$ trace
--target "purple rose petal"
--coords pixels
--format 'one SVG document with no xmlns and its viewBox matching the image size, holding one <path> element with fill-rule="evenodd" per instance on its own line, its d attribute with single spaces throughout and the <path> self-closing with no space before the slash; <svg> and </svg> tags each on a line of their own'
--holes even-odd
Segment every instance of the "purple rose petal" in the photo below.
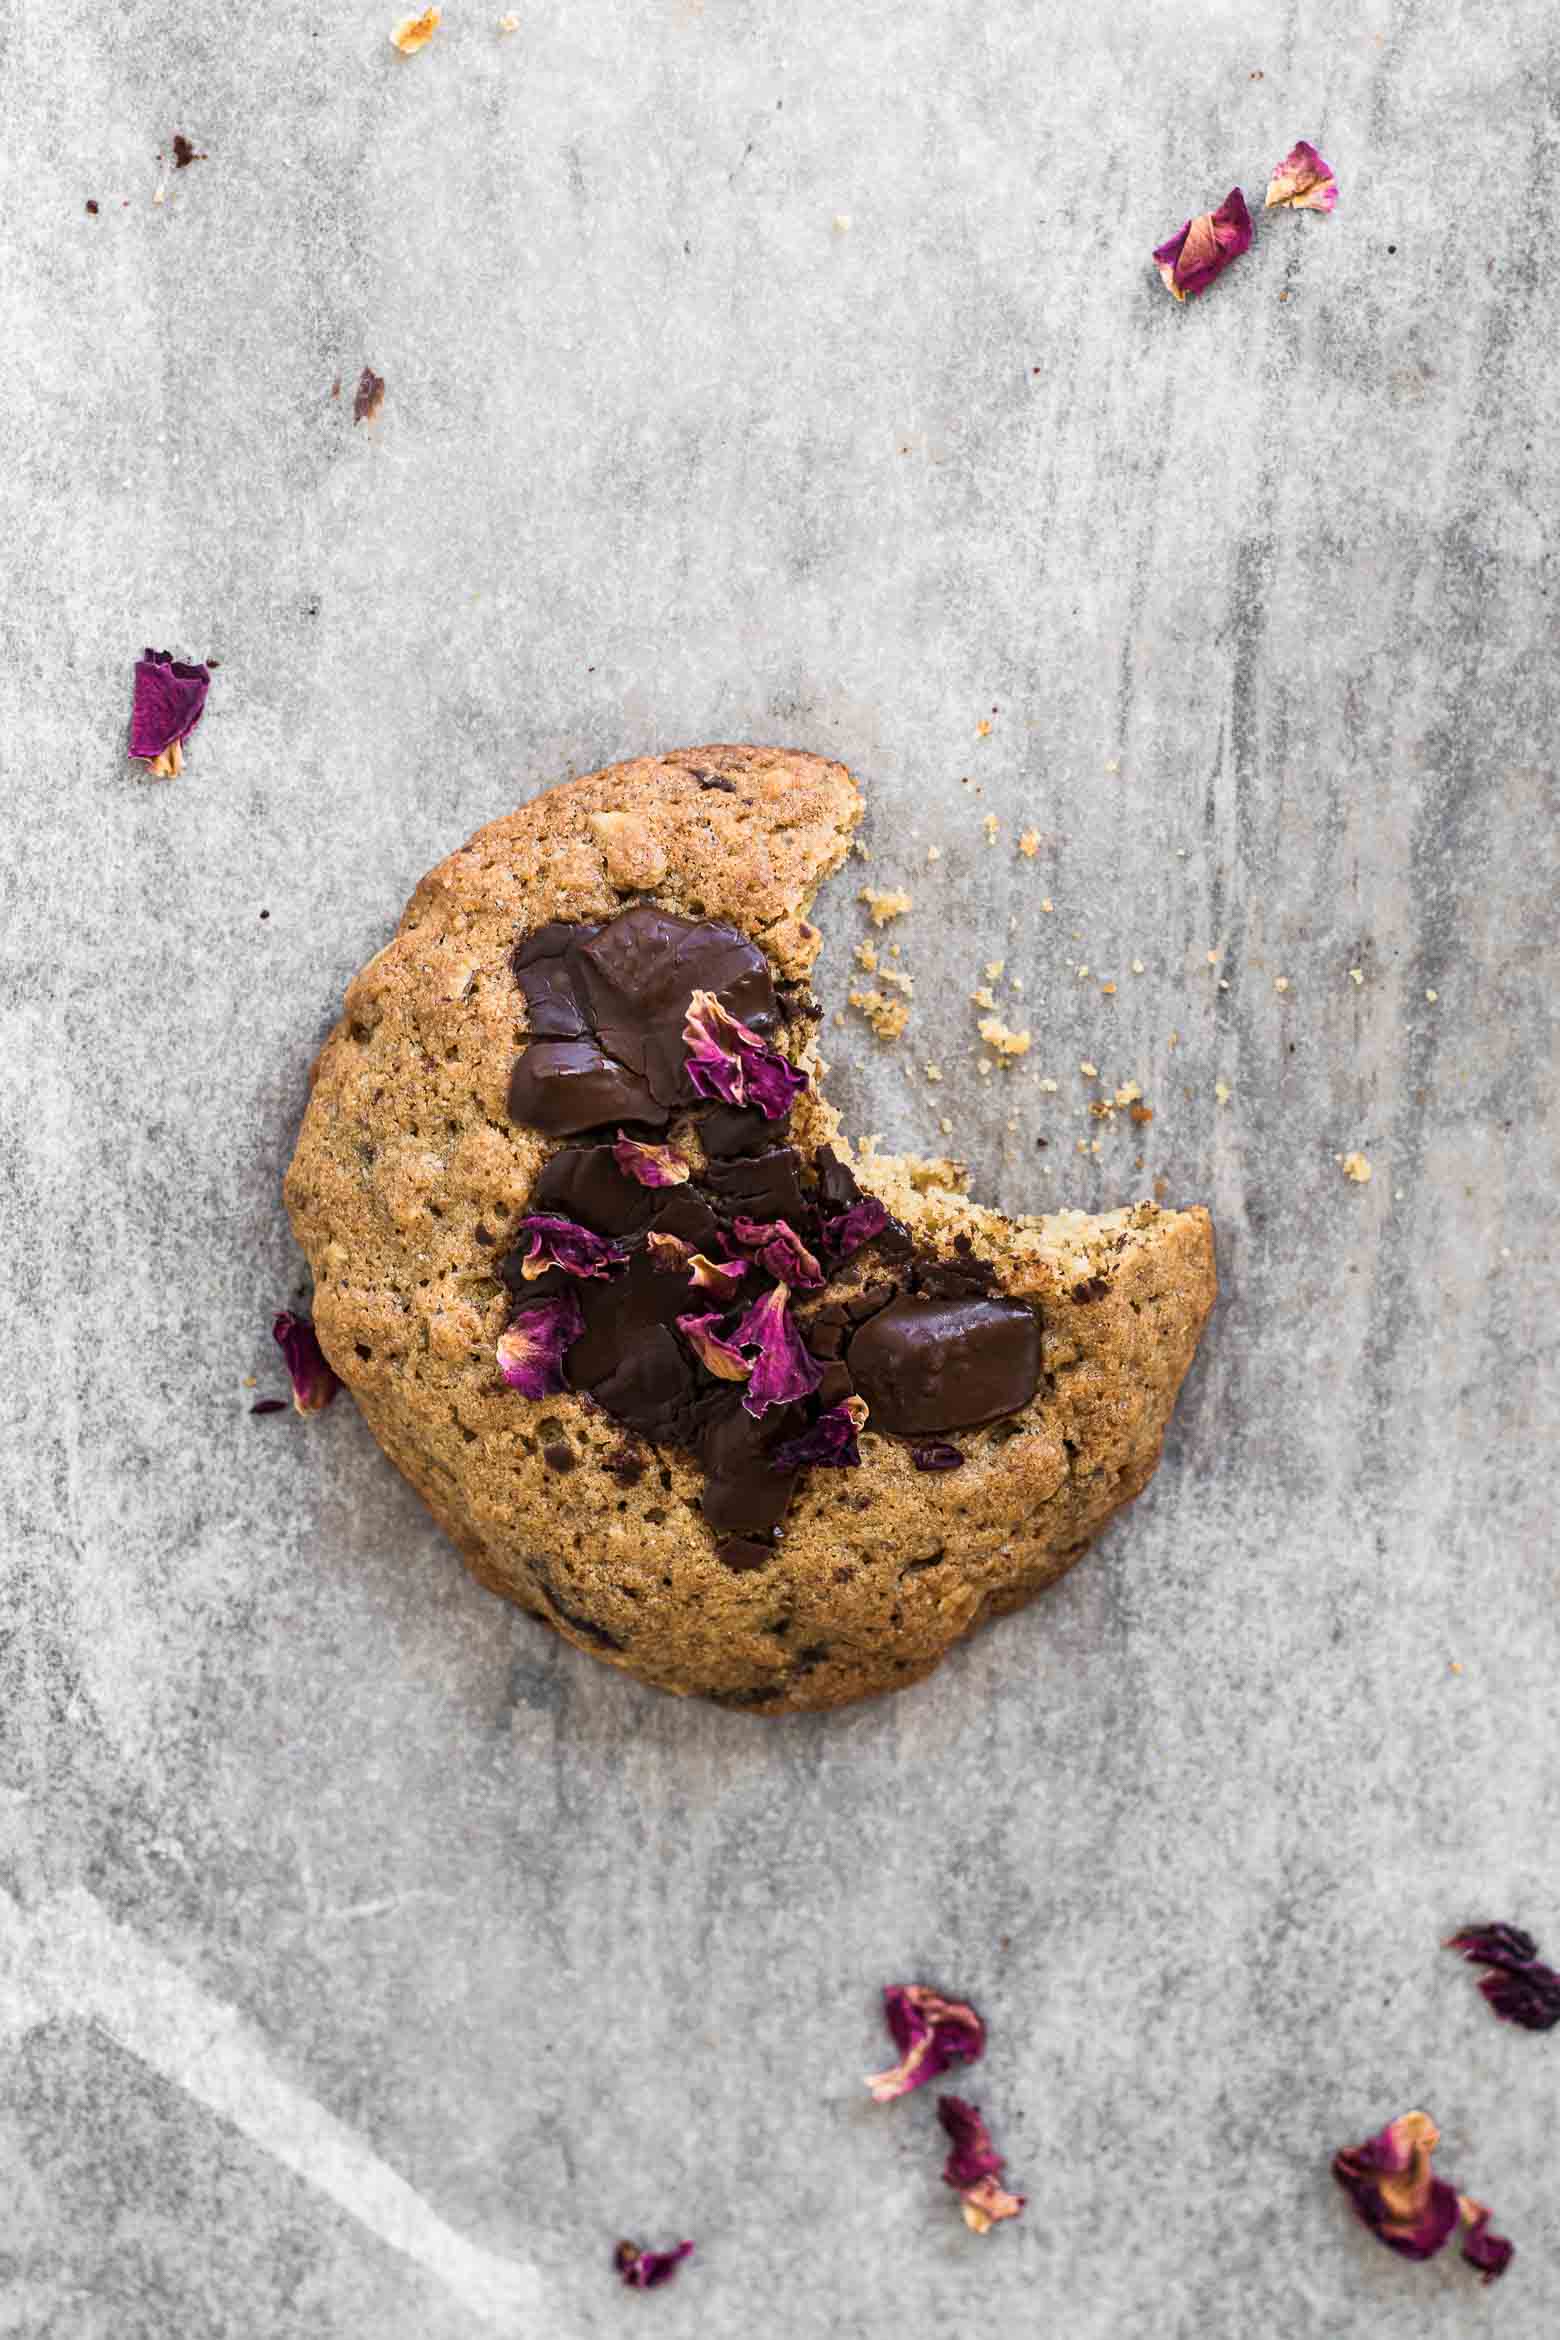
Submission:
<svg viewBox="0 0 1560 2340">
<path fill-rule="evenodd" d="M 943 2174 L 944 2182 L 959 2193 L 965 2222 L 974 2232 L 983 2233 L 996 2223 L 1017 2216 L 1025 2206 L 1026 2197 L 1010 2193 L 1004 2185 L 1005 2161 L 993 2146 L 978 2106 L 949 2094 L 938 2098 L 938 2118 L 951 2143 Z"/>
<path fill-rule="evenodd" d="M 819 1384 L 822 1368 L 806 1347 L 789 1309 L 789 1289 L 781 1282 L 752 1305 L 731 1337 L 736 1348 L 754 1348 L 758 1352 L 742 1403 L 750 1415 L 761 1416 L 770 1406 L 790 1403 L 812 1394 Z"/>
<path fill-rule="evenodd" d="M 1515 2253 L 1515 2246 L 1506 2238 L 1489 2231 L 1492 2211 L 1466 2195 L 1458 2200 L 1460 2211 L 1468 2230 L 1460 2250 L 1464 2261 L 1480 2271 L 1486 2284 L 1497 2280 L 1507 2269 Z"/>
<path fill-rule="evenodd" d="M 823 1240 L 827 1249 L 840 1260 L 850 1257 L 866 1243 L 881 1234 L 888 1225 L 889 1215 L 885 1206 L 877 1197 L 864 1196 L 844 1211 L 824 1222 Z"/>
<path fill-rule="evenodd" d="M 739 1287 L 750 1271 L 750 1262 L 741 1259 L 713 1260 L 701 1253 L 693 1253 L 687 1260 L 690 1284 L 694 1289 L 713 1295 L 724 1307 L 734 1303 Z"/>
<path fill-rule="evenodd" d="M 888 2071 L 869 2077 L 866 2084 L 875 2101 L 888 2102 L 913 2091 L 937 2077 L 952 2064 L 978 2062 L 985 2051 L 985 2027 L 978 2013 L 966 2003 L 950 2001 L 928 1986 L 885 1986 L 884 2018 L 900 2054 L 900 2063 Z"/>
<path fill-rule="evenodd" d="M 1337 2153 L 1332 2164 L 1334 2177 L 1348 2195 L 1357 2216 L 1388 2248 L 1412 2260 L 1430 2259 L 1442 2248 L 1459 2223 L 1459 2200 L 1453 2188 L 1433 2174 L 1432 2157 L 1440 2137 L 1434 2122 L 1425 2113 L 1412 2110 L 1357 2147 Z"/>
<path fill-rule="evenodd" d="M 552 1297 L 524 1303 L 497 1342 L 497 1361 L 505 1383 L 533 1401 L 556 1394 L 564 1388 L 562 1365 L 565 1351 L 584 1332 L 584 1320 L 577 1295 L 570 1289 Z"/>
<path fill-rule="evenodd" d="M 1497 1922 L 1467 1928 L 1450 1938 L 1444 1946 L 1458 1952 L 1468 1963 L 1494 1969 L 1480 1979 L 1479 1989 L 1499 2018 L 1535 2032 L 1547 2031 L 1560 2021 L 1560 1973 L 1538 1959 L 1536 1940 L 1520 1928 Z"/>
<path fill-rule="evenodd" d="M 201 719 L 211 678 L 207 665 L 181 662 L 167 652 L 147 648 L 135 666 L 128 755 L 147 764 L 154 777 L 175 776 L 182 768 L 181 745 Z"/>
<path fill-rule="evenodd" d="M 624 1265 L 628 1256 L 623 1246 L 563 1216 L 536 1213 L 518 1222 L 517 1235 L 530 1237 L 530 1247 L 520 1269 L 524 1280 L 534 1280 L 555 1266 L 574 1276 L 585 1278 L 609 1277 Z"/>
<path fill-rule="evenodd" d="M 294 1408 L 302 1415 L 318 1413 L 330 1404 L 340 1383 L 324 1355 L 310 1320 L 282 1310 L 273 1319 L 272 1335 L 283 1354 L 292 1383 Z"/>
<path fill-rule="evenodd" d="M 687 1078 L 698 1096 L 740 1107 L 756 1107 L 767 1119 L 782 1120 L 796 1095 L 808 1085 L 806 1076 L 756 1034 L 729 1014 L 710 990 L 693 991 L 684 1028 Z"/>
<path fill-rule="evenodd" d="M 666 2251 L 656 2251 L 643 2248 L 627 2240 L 620 2240 L 615 2248 L 613 2264 L 626 2287 L 644 2290 L 658 2287 L 671 2279 L 680 2265 L 695 2250 L 693 2242 L 685 2239 Z"/>
<path fill-rule="evenodd" d="M 786 1220 L 762 1221 L 738 1214 L 732 1222 L 735 1240 L 753 1250 L 760 1265 L 777 1281 L 795 1289 L 811 1289 L 821 1287 L 825 1279 L 817 1260 Z"/>
<path fill-rule="evenodd" d="M 808 1467 L 859 1467 L 861 1459 L 856 1435 L 868 1416 L 864 1400 L 852 1397 L 822 1412 L 815 1423 L 804 1433 L 775 1447 L 769 1458 L 772 1468 L 792 1470 Z"/>
<path fill-rule="evenodd" d="M 719 1312 L 677 1317 L 677 1327 L 706 1370 L 719 1379 L 736 1382 L 748 1380 L 753 1366 L 732 1341 L 720 1335 L 716 1329 L 720 1322 Z"/>
<path fill-rule="evenodd" d="M 1333 212 L 1338 200 L 1338 187 L 1331 167 L 1310 142 L 1299 140 L 1273 172 L 1266 193 L 1264 207 L 1310 208 L 1325 214 Z"/>
<path fill-rule="evenodd" d="M 1443 1946 L 1460 1954 L 1469 1963 L 1512 1971 L 1534 1964 L 1538 1958 L 1537 1941 L 1524 1930 L 1503 1922 L 1491 1922 L 1468 1927 L 1449 1938 Z"/>
<path fill-rule="evenodd" d="M 669 1146 L 642 1143 L 628 1138 L 620 1131 L 613 1148 L 614 1159 L 620 1172 L 648 1188 L 668 1188 L 687 1182 L 691 1174 L 690 1165 Z"/>
<path fill-rule="evenodd" d="M 1154 251 L 1153 257 L 1165 285 L 1180 302 L 1203 295 L 1229 265 L 1249 248 L 1252 240 L 1252 226 L 1242 190 L 1236 186 L 1217 210 L 1188 220 L 1179 231 Z"/>
</svg>

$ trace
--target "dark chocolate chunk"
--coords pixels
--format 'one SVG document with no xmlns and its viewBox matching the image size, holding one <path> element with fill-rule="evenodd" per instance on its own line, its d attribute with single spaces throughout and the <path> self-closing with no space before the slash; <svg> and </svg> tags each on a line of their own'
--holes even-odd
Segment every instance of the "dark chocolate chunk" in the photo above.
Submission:
<svg viewBox="0 0 1560 2340">
<path fill-rule="evenodd" d="M 577 1461 L 573 1448 L 564 1441 L 553 1441 L 542 1448 L 543 1460 L 549 1468 L 560 1473 L 565 1473 L 574 1469 Z"/>
<path fill-rule="evenodd" d="M 825 1366 L 816 1395 L 822 1408 L 826 1410 L 840 1404 L 854 1392 L 854 1383 L 847 1365 L 842 1362 L 831 1362 Z"/>
<path fill-rule="evenodd" d="M 555 1213 L 574 1220 L 603 1236 L 622 1237 L 638 1233 L 648 1225 L 661 1198 L 659 1193 L 626 1176 L 618 1166 L 610 1143 L 593 1146 L 564 1148 L 546 1163 L 534 1187 L 528 1209 L 533 1213 Z"/>
<path fill-rule="evenodd" d="M 517 1056 L 508 1085 L 509 1118 L 560 1138 L 619 1123 L 641 1123 L 660 1129 L 670 1116 L 637 1075 L 612 1061 L 589 1039 L 535 1040 Z"/>
<path fill-rule="evenodd" d="M 701 773 L 696 776 L 702 791 L 714 791 L 737 794 L 736 784 L 730 779 L 722 775 L 710 773 Z"/>
<path fill-rule="evenodd" d="M 287 1410 L 288 1401 L 275 1398 L 266 1398 L 255 1401 L 250 1408 L 251 1415 L 266 1415 Z"/>
<path fill-rule="evenodd" d="M 827 1303 L 814 1310 L 802 1325 L 803 1336 L 810 1351 L 816 1358 L 832 1360 L 842 1357 L 850 1324 L 850 1320 L 843 1303 Z"/>
<path fill-rule="evenodd" d="M 840 1159 L 832 1147 L 825 1146 L 818 1149 L 815 1159 L 818 1207 L 827 1216 L 837 1215 L 862 1198 L 862 1190 L 852 1171 Z"/>
<path fill-rule="evenodd" d="M 628 909 L 571 949 L 569 956 L 590 1013 L 590 1025 L 608 1054 L 644 1078 L 656 1099 L 665 1106 L 692 1101 L 695 1093 L 686 1078 L 683 1028 L 691 995 L 696 988 L 710 990 L 736 1019 L 762 1035 L 775 1030 L 780 1019 L 768 962 L 760 949 L 735 930 L 715 923 L 690 921 L 647 903 Z"/>
<path fill-rule="evenodd" d="M 775 1469 L 769 1459 L 773 1449 L 805 1428 L 806 1412 L 799 1406 L 771 1407 L 757 1420 L 728 1392 L 725 1407 L 707 1423 L 699 1443 L 699 1460 L 707 1476 L 701 1503 L 705 1518 L 717 1534 L 773 1529 L 784 1519 L 794 1485 L 795 1473 Z"/>
<path fill-rule="evenodd" d="M 948 1471 L 962 1466 L 966 1458 L 960 1449 L 946 1441 L 934 1441 L 913 1447 L 911 1458 L 915 1469 L 923 1471 Z"/>
<path fill-rule="evenodd" d="M 760 1109 L 717 1105 L 698 1123 L 698 1133 L 708 1158 L 721 1159 L 760 1153 L 775 1145 L 786 1133 L 790 1117 L 788 1112 L 779 1120 L 769 1120 Z"/>
<path fill-rule="evenodd" d="M 767 1221 L 783 1217 L 798 1225 L 806 1209 L 799 1182 L 799 1155 L 794 1147 L 779 1147 L 753 1158 L 708 1163 L 703 1182 L 727 1213 Z"/>
<path fill-rule="evenodd" d="M 902 1294 L 860 1328 L 849 1345 L 848 1360 L 857 1391 L 866 1399 L 875 1428 L 913 1439 L 957 1428 L 972 1428 L 1018 1411 L 1033 1397 L 1040 1378 L 1040 1327 L 1035 1311 L 1016 1301 L 976 1297 L 948 1298 Z"/>
<path fill-rule="evenodd" d="M 571 955 L 571 945 L 594 934 L 597 928 L 553 921 L 526 938 L 514 951 L 511 962 L 515 977 L 526 999 L 530 1034 L 539 1038 L 581 1037 L 588 1031 L 587 1009 L 577 982 Z"/>
<path fill-rule="evenodd" d="M 889 1305 L 896 1295 L 897 1287 L 887 1283 L 877 1283 L 849 1296 L 844 1304 L 849 1321 L 855 1326 L 863 1323 Z"/>
<path fill-rule="evenodd" d="M 674 1328 L 678 1315 L 699 1312 L 684 1269 L 659 1267 L 647 1245 L 632 1251 L 626 1272 L 609 1280 L 574 1280 L 586 1328 L 568 1352 L 564 1367 L 571 1388 L 588 1391 L 608 1414 L 649 1438 L 669 1443 L 690 1444 L 706 1414 L 731 1392 L 702 1372 Z M 701 1197 L 686 1187 L 666 1191 L 646 1190 L 658 1206 L 651 1223 L 654 1230 L 675 1235 L 695 1249 L 706 1249 L 718 1235 L 715 1217 Z"/>
<path fill-rule="evenodd" d="M 764 1566 L 774 1558 L 774 1551 L 772 1547 L 751 1539 L 733 1536 L 718 1542 L 715 1556 L 735 1573 L 751 1572 Z M 737 1692 L 726 1703 L 736 1703 L 745 1695 Z"/>
</svg>

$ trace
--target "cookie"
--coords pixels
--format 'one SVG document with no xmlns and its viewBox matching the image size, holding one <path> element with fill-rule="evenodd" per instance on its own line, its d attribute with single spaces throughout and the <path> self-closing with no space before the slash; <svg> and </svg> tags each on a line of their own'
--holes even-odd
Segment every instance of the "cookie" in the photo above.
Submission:
<svg viewBox="0 0 1560 2340">
<path fill-rule="evenodd" d="M 821 1092 L 810 976 L 821 938 L 808 916 L 816 886 L 843 862 L 862 807 L 843 767 L 803 753 L 720 745 L 631 762 L 558 786 L 478 834 L 419 884 L 394 939 L 357 977 L 319 1059 L 285 1194 L 313 1274 L 318 1338 L 374 1433 L 482 1580 L 587 1652 L 663 1688 L 760 1714 L 833 1706 L 918 1681 L 962 1635 L 1053 1583 L 1147 1480 L 1216 1289 L 1208 1214 L 1136 1207 L 1008 1220 L 967 1198 L 955 1165 L 851 1153 Z"/>
</svg>

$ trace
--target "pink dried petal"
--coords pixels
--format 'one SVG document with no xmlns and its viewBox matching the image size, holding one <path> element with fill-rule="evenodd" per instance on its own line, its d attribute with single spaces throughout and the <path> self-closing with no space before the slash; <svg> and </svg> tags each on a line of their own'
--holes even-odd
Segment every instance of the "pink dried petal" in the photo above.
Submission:
<svg viewBox="0 0 1560 2340">
<path fill-rule="evenodd" d="M 211 678 L 207 665 L 181 662 L 167 652 L 146 649 L 135 665 L 128 755 L 149 765 L 161 776 L 172 776 L 182 767 L 181 745 L 201 719 Z"/>
<path fill-rule="evenodd" d="M 993 2146 L 978 2106 L 947 2094 L 938 2098 L 938 2118 L 951 2142 L 943 2173 L 944 2182 L 959 2192 L 965 2223 L 978 2233 L 987 2232 L 993 2224 L 1019 2215 L 1027 2198 L 1010 2192 L 1003 2183 L 1005 2161 Z"/>
<path fill-rule="evenodd" d="M 884 2017 L 901 2058 L 898 2066 L 868 2079 L 866 2084 L 876 2102 L 888 2102 L 921 2087 L 955 2063 L 974 2063 L 985 2053 L 985 2027 L 978 2013 L 968 2004 L 950 2001 L 927 1986 L 885 1986 Z"/>
<path fill-rule="evenodd" d="M 1201 296 L 1234 260 L 1250 247 L 1253 230 L 1242 190 L 1237 185 L 1217 210 L 1188 220 L 1178 232 L 1152 254 L 1166 288 L 1180 301 Z"/>
<path fill-rule="evenodd" d="M 1497 1921 L 1463 1929 L 1443 1945 L 1458 1952 L 1469 1963 L 1494 1969 L 1480 1980 L 1479 1989 L 1498 2017 L 1533 2031 L 1547 2031 L 1560 2021 L 1560 1974 L 1539 1959 L 1537 1942 L 1525 1930 Z"/>
<path fill-rule="evenodd" d="M 1446 1940 L 1442 1946 L 1457 1952 L 1470 1964 L 1488 1966 L 1511 1971 L 1533 1964 L 1539 1958 L 1537 1941 L 1524 1930 L 1503 1922 L 1487 1922 L 1463 1929 Z"/>
<path fill-rule="evenodd" d="M 646 1188 L 668 1188 L 684 1183 L 690 1178 L 690 1165 L 669 1146 L 642 1143 L 628 1138 L 620 1131 L 613 1148 L 614 1159 L 620 1171 Z"/>
<path fill-rule="evenodd" d="M 627 2240 L 620 2240 L 615 2248 L 613 2264 L 626 2287 L 645 2290 L 657 2287 L 671 2279 L 679 2266 L 695 2250 L 692 2241 L 684 2240 L 664 2251 L 648 2250 Z"/>
<path fill-rule="evenodd" d="M 520 1270 L 524 1280 L 535 1280 L 554 1266 L 580 1278 L 608 1277 L 626 1264 L 626 1248 L 561 1215 L 533 1214 L 518 1222 L 517 1235 L 530 1237 L 530 1245 Z"/>
<path fill-rule="evenodd" d="M 386 385 L 384 378 L 377 375 L 371 367 L 365 366 L 354 394 L 353 415 L 355 424 L 376 421 L 383 407 Z"/>
<path fill-rule="evenodd" d="M 734 1343 L 719 1334 L 715 1329 L 721 1320 L 718 1311 L 677 1317 L 677 1327 L 706 1370 L 719 1379 L 735 1382 L 747 1380 L 753 1368 Z"/>
<path fill-rule="evenodd" d="M 1331 167 L 1308 141 L 1299 140 L 1273 172 L 1266 193 L 1264 208 L 1276 207 L 1309 208 L 1329 214 L 1338 201 L 1338 187 Z"/>
<path fill-rule="evenodd" d="M 282 1310 L 273 1318 L 273 1337 L 283 1354 L 291 1378 L 294 1409 L 303 1416 L 318 1413 L 330 1404 L 339 1385 L 335 1374 L 324 1355 L 310 1320 Z"/>
<path fill-rule="evenodd" d="M 1459 2198 L 1460 2213 L 1469 2230 L 1462 2244 L 1461 2255 L 1464 2261 L 1479 2270 L 1486 2284 L 1496 2280 L 1507 2270 L 1516 2248 L 1508 2239 L 1489 2231 L 1492 2212 L 1471 2197 L 1463 2196 Z"/>
<path fill-rule="evenodd" d="M 571 1288 L 555 1296 L 525 1303 L 497 1342 L 497 1361 L 505 1383 L 533 1401 L 556 1394 L 564 1388 L 563 1355 L 586 1328 L 578 1299 Z"/>
<path fill-rule="evenodd" d="M 790 1289 L 779 1282 L 750 1308 L 732 1336 L 733 1346 L 758 1350 L 742 1403 L 750 1415 L 761 1416 L 770 1406 L 794 1402 L 811 1394 L 818 1387 L 822 1370 L 805 1345 L 789 1309 Z"/>
<path fill-rule="evenodd" d="M 1358 2217 L 1389 2248 L 1410 2259 L 1425 2260 L 1439 2252 L 1459 2222 L 1458 2198 L 1453 2188 L 1433 2175 L 1432 2159 L 1440 2134 L 1428 2114 L 1412 2110 L 1354 2149 L 1339 2152 L 1332 2163 L 1334 2177 L 1348 2195 Z"/>
<path fill-rule="evenodd" d="M 864 1196 L 844 1211 L 824 1222 L 823 1239 L 826 1248 L 837 1258 L 842 1260 L 851 1256 L 866 1243 L 881 1234 L 888 1225 L 889 1215 L 884 1204 L 875 1197 Z"/>
<path fill-rule="evenodd" d="M 754 1250 L 758 1262 L 772 1277 L 794 1289 L 812 1289 L 822 1286 L 825 1278 L 816 1258 L 786 1220 L 761 1221 L 739 1214 L 733 1221 L 733 1232 L 738 1242 Z"/>
<path fill-rule="evenodd" d="M 806 1432 L 775 1447 L 769 1458 L 772 1467 L 783 1471 L 810 1467 L 859 1467 L 861 1459 L 856 1435 L 868 1417 L 865 1401 L 853 1396 L 824 1411 Z"/>
<path fill-rule="evenodd" d="M 692 992 L 684 1030 L 688 1080 L 698 1096 L 742 1107 L 756 1107 L 767 1119 L 783 1119 L 797 1093 L 807 1087 L 807 1078 L 758 1035 L 730 1015 L 713 993 L 703 989 Z"/>
<path fill-rule="evenodd" d="M 709 1293 L 728 1306 L 734 1302 L 738 1289 L 749 1272 L 749 1262 L 737 1259 L 713 1260 L 701 1253 L 692 1253 L 687 1262 L 690 1283 L 695 1289 Z"/>
</svg>

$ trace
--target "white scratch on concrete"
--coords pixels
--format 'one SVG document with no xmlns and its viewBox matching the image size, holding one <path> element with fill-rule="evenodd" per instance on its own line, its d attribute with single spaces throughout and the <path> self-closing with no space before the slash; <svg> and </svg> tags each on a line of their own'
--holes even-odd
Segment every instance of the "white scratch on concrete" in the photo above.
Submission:
<svg viewBox="0 0 1560 2340">
<path fill-rule="evenodd" d="M 434 2276 L 477 2317 L 521 2339 L 537 2329 L 543 2286 L 534 2267 L 492 2255 L 459 2235 L 357 2135 L 274 2069 L 264 2042 L 235 2010 L 210 1996 L 179 1967 L 110 1918 L 87 1891 L 75 1888 L 28 1909 L 0 1891 L 0 2038 L 59 2018 L 94 2022 L 129 2052 L 226 2120 L 254 2145 L 319 2190 L 367 2230 Z"/>
</svg>

